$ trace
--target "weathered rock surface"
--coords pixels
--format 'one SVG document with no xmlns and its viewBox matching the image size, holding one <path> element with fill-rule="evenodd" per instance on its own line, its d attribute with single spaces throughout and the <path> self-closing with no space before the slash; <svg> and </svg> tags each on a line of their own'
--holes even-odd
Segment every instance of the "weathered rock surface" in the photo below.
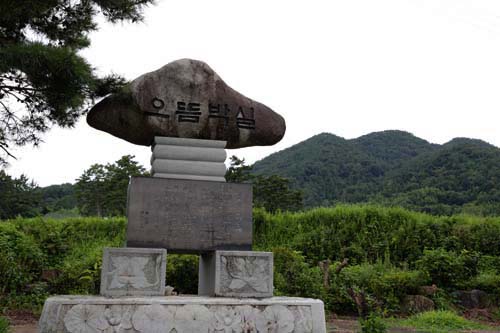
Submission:
<svg viewBox="0 0 500 333">
<path fill-rule="evenodd" d="M 475 289 L 470 291 L 456 291 L 451 294 L 455 299 L 461 307 L 462 306 L 468 309 L 482 309 L 487 308 L 490 304 L 490 300 L 489 296 L 486 292 L 479 290 Z"/>
<path fill-rule="evenodd" d="M 87 115 L 87 121 L 89 125 L 135 144 L 150 146 L 153 142 L 154 136 L 176 137 L 227 141 L 227 148 L 240 148 L 244 147 L 272 145 L 280 141 L 285 132 L 286 126 L 283 118 L 266 106 L 242 95 L 230 87 L 204 62 L 188 59 L 182 59 L 168 64 L 156 71 L 145 74 L 132 81 L 122 92 L 108 96 L 93 107 Z"/>
<path fill-rule="evenodd" d="M 434 310 L 435 306 L 434 302 L 429 298 L 425 296 L 419 295 L 408 295 L 403 298 L 401 305 L 402 312 L 408 314 L 424 312 Z"/>
<path fill-rule="evenodd" d="M 419 293 L 424 296 L 432 296 L 436 294 L 438 292 L 439 288 L 434 284 L 430 285 L 432 286 L 421 286 L 419 289 Z"/>
</svg>

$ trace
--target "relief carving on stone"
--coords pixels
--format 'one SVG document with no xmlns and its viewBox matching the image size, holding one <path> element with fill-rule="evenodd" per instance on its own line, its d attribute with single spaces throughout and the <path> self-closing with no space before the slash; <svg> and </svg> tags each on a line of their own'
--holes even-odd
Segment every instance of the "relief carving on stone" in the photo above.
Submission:
<svg viewBox="0 0 500 333">
<path fill-rule="evenodd" d="M 145 270 L 146 266 L 151 259 L 147 257 L 127 256 L 113 256 L 110 258 L 113 269 L 108 274 L 110 280 L 108 289 L 114 289 L 127 288 L 131 287 L 135 289 L 144 289 L 152 287 L 158 284 L 160 275 L 159 270 L 161 267 L 161 256 L 157 255 L 153 264 L 155 269 L 154 280 L 152 283 L 148 282 Z"/>
<path fill-rule="evenodd" d="M 105 305 L 79 304 L 71 307 L 64 316 L 64 326 L 69 333 L 116 333 L 129 332 L 152 333 L 196 333 L 200 332 L 215 333 L 247 333 L 251 332 L 258 333 L 262 332 L 271 333 L 311 333 L 313 328 L 311 310 L 309 306 L 287 306 L 276 304 L 263 307 L 256 307 L 248 305 L 240 305 L 236 306 L 220 305 L 205 306 L 196 304 L 190 305 L 164 305 L 160 304 L 140 305 Z"/>
<path fill-rule="evenodd" d="M 246 287 L 249 287 L 255 291 L 260 292 L 271 292 L 268 282 L 269 274 L 273 274 L 268 270 L 269 264 L 267 258 L 252 256 L 221 256 L 221 262 L 228 276 L 227 280 L 223 281 L 223 285 L 232 291 L 238 291 Z"/>
</svg>

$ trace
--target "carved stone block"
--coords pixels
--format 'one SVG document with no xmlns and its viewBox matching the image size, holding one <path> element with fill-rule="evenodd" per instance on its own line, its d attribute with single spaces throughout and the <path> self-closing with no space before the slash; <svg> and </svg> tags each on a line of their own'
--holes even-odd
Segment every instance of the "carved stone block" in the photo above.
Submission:
<svg viewBox="0 0 500 333">
<path fill-rule="evenodd" d="M 273 254 L 269 252 L 235 251 L 216 251 L 210 254 L 205 254 L 200 257 L 199 273 L 199 295 L 214 296 L 263 298 L 273 296 Z"/>
<path fill-rule="evenodd" d="M 141 296 L 164 295 L 165 287 L 166 259 L 166 249 L 128 248 L 104 248 L 101 276 L 100 294 L 104 296 Z"/>
<path fill-rule="evenodd" d="M 273 332 L 282 333 L 326 333 L 324 306 L 322 301 L 318 300 L 302 298 L 274 297 L 260 300 L 250 299 L 203 297 L 142 297 L 108 298 L 92 296 L 56 296 L 46 300 L 39 323 L 39 333 L 116 332 L 145 333 L 157 332 L 174 333 L 206 333 L 221 332 L 242 333 L 246 332 L 263 333 Z"/>
<path fill-rule="evenodd" d="M 217 250 L 251 250 L 252 242 L 252 191 L 251 184 L 242 184 L 191 180 L 144 177 L 132 177 L 129 188 L 127 214 L 128 218 L 127 229 L 127 246 L 133 247 L 164 248 L 170 253 L 201 253 Z"/>
</svg>

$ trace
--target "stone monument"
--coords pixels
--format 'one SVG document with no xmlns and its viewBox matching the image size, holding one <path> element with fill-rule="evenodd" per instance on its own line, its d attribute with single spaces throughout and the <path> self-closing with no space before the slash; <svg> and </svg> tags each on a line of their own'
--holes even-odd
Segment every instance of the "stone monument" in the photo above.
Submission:
<svg viewBox="0 0 500 333">
<path fill-rule="evenodd" d="M 100 296 L 57 296 L 47 299 L 39 323 L 40 332 L 159 332 L 171 333 L 200 332 L 241 332 L 326 333 L 323 303 L 319 300 L 301 298 L 273 297 L 273 253 L 252 251 L 252 189 L 250 184 L 225 183 L 225 149 L 274 144 L 284 136 L 285 120 L 265 105 L 252 100 L 233 90 L 207 65 L 200 61 L 185 59 L 170 63 L 156 71 L 139 76 L 120 92 L 106 97 L 90 110 L 86 120 L 92 126 L 135 144 L 152 146 L 151 177 L 132 177 L 129 185 L 127 207 L 127 243 L 125 248 L 104 248 Z M 164 296 L 167 253 L 191 253 L 200 255 L 198 296 Z"/>
</svg>

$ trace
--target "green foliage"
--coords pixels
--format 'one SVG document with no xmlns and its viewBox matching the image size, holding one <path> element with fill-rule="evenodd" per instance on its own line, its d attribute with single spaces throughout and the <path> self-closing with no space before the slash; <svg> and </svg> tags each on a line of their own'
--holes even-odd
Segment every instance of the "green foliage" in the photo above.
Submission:
<svg viewBox="0 0 500 333">
<path fill-rule="evenodd" d="M 127 197 L 127 192 L 129 180 L 131 176 L 138 176 L 147 174 L 145 169 L 134 160 L 134 156 L 127 155 L 122 157 L 114 163 L 105 165 L 97 164 L 92 165 L 89 169 L 85 170 L 81 177 L 77 179 L 75 186 L 75 192 L 78 202 L 78 208 L 83 215 L 90 216 L 125 216 Z"/>
<path fill-rule="evenodd" d="M 22 175 L 18 178 L 13 178 L 6 174 L 4 170 L 0 170 L 0 220 L 13 218 L 17 216 L 31 217 L 36 216 L 39 212 L 38 206 L 41 200 L 39 193 L 36 192 L 38 188 L 33 181 L 29 181 L 26 176 Z"/>
<path fill-rule="evenodd" d="M 99 292 L 100 268 L 102 257 L 102 249 L 106 246 L 119 247 L 123 245 L 125 238 L 125 222 L 124 218 L 116 219 L 104 219 L 86 218 L 58 220 L 40 218 L 12 220 L 0 223 L 0 278 L 2 282 L 0 286 L 0 308 L 5 307 L 16 309 L 32 309 L 39 312 L 44 301 L 49 294 L 70 294 L 74 293 L 85 294 L 90 293 L 95 294 Z M 42 279 L 44 271 L 51 271 L 56 274 L 51 278 Z"/>
<path fill-rule="evenodd" d="M 245 159 L 239 159 L 237 156 L 233 155 L 230 158 L 230 165 L 226 172 L 225 178 L 227 182 L 237 183 L 241 183 L 249 181 L 252 179 L 251 173 L 252 167 L 245 164 Z"/>
<path fill-rule="evenodd" d="M 339 306 L 344 303 L 348 302 L 352 302 L 344 291 L 348 288 L 352 288 L 366 296 L 369 308 L 373 311 L 383 309 L 395 312 L 399 311 L 399 305 L 404 296 L 410 294 L 416 294 L 419 287 L 427 283 L 425 276 L 420 271 L 416 271 L 401 269 L 381 263 L 373 264 L 364 263 L 364 264 L 350 266 L 345 268 L 338 274 L 330 273 L 330 300 L 333 306 Z"/>
<path fill-rule="evenodd" d="M 387 326 L 382 318 L 372 313 L 364 319 L 361 318 L 359 321 L 361 329 L 360 332 L 363 333 L 383 333 L 387 332 Z"/>
<path fill-rule="evenodd" d="M 53 185 L 37 189 L 42 198 L 41 207 L 41 214 L 45 215 L 56 212 L 67 211 L 71 210 L 77 206 L 76 198 L 74 192 L 74 185 L 67 183 L 59 185 Z"/>
<path fill-rule="evenodd" d="M 490 245 L 500 238 L 500 220 L 491 218 L 437 217 L 405 211 L 401 209 L 370 206 L 341 206 L 334 208 L 324 208 L 295 213 L 269 213 L 262 209 L 254 210 L 254 249 L 274 252 L 274 282 L 277 295 L 323 298 L 327 309 L 340 313 L 356 313 L 357 307 L 348 293 L 349 288 L 365 295 L 370 311 L 397 312 L 403 296 L 417 294 L 421 286 L 429 284 L 432 277 L 437 275 L 433 261 L 442 261 L 443 272 L 459 271 L 454 278 L 452 272 L 444 276 L 461 288 L 477 288 L 492 293 L 498 293 L 498 262 L 500 248 Z M 102 248 L 106 246 L 119 247 L 124 245 L 126 220 L 122 218 L 92 218 L 50 219 L 40 218 L 18 219 L 0 222 L 0 278 L 1 282 L 0 307 L 39 309 L 48 294 L 97 294 L 99 289 Z M 198 257 L 187 255 L 169 255 L 167 262 L 167 282 L 181 293 L 197 293 Z M 432 297 L 439 308 L 449 308 L 448 290 L 442 290 Z M 326 276 L 317 263 L 327 259 L 332 261 Z M 339 264 L 344 259 L 349 259 L 348 265 L 338 272 Z M 42 273 L 52 271 L 55 275 L 48 278 Z M 480 244 L 483 237 L 485 244 Z"/>
<path fill-rule="evenodd" d="M 286 248 L 274 248 L 272 250 L 274 257 L 274 277 L 275 295 L 282 295 L 304 297 L 324 298 L 324 291 L 322 285 L 322 276 L 319 267 L 311 267 L 305 262 L 305 258 L 298 252 L 290 250 Z"/>
<path fill-rule="evenodd" d="M 285 246 L 302 252 L 309 262 L 316 263 L 325 259 L 340 261 L 347 257 L 351 264 L 366 262 L 389 261 L 393 263 L 407 263 L 411 268 L 421 258 L 425 249 L 437 249 L 443 247 L 448 251 L 455 251 L 460 254 L 462 250 L 470 251 L 470 255 L 465 257 L 475 260 L 473 253 L 478 252 L 483 255 L 500 256 L 500 218 L 481 218 L 464 216 L 446 217 L 438 217 L 412 212 L 398 208 L 386 208 L 374 206 L 337 206 L 333 208 L 318 208 L 296 213 L 285 212 L 272 214 L 257 209 L 254 214 L 254 240 L 260 247 L 267 248 Z"/>
<path fill-rule="evenodd" d="M 76 208 L 68 209 L 61 209 L 44 214 L 45 219 L 46 218 L 56 219 L 75 218 L 80 217 L 81 215 L 78 209 L 75 207 Z"/>
<path fill-rule="evenodd" d="M 253 168 L 255 174 L 264 176 L 277 175 L 290 179 L 292 188 L 303 190 L 305 207 L 327 206 L 332 204 L 370 202 L 390 206 L 402 206 L 409 209 L 437 215 L 451 215 L 461 213 L 480 215 L 500 215 L 500 192 L 497 187 L 500 182 L 500 152 L 498 148 L 478 140 L 466 139 L 455 139 L 444 145 L 433 145 L 406 132 L 396 131 L 375 132 L 349 141 L 331 134 L 323 133 L 282 151 L 271 155 L 256 163 Z"/>
<path fill-rule="evenodd" d="M 7 318 L 0 316 L 0 333 L 6 333 L 10 332 L 9 327 L 9 320 L 8 322 Z"/>
<path fill-rule="evenodd" d="M 450 289 L 463 285 L 478 273 L 477 265 L 479 254 L 464 250 L 460 253 L 458 253 L 440 248 L 437 249 L 429 250 L 424 250 L 423 256 L 416 262 L 416 266 L 428 275 L 433 283 L 442 288 Z"/>
<path fill-rule="evenodd" d="M 185 294 L 197 294 L 198 286 L 198 256 L 194 255 L 177 255 L 173 254 L 168 256 L 166 276 L 166 280 L 169 285 L 175 288 L 178 293 Z"/>
<path fill-rule="evenodd" d="M 488 271 L 486 272 L 482 272 L 470 280 L 470 281 L 467 285 L 469 289 L 478 289 L 494 295 L 500 300 L 500 274 L 494 272 Z"/>
<path fill-rule="evenodd" d="M 84 112 L 88 102 L 96 97 L 105 95 L 123 85 L 125 80 L 114 75 L 99 78 L 88 62 L 79 54 L 80 50 L 90 45 L 89 32 L 96 30 L 98 26 L 95 20 L 100 12 L 111 22 L 128 20 L 134 22 L 142 19 L 142 9 L 153 0 L 97 0 L 83 1 L 55 0 L 51 1 L 21 0 L 0 2 L 0 100 L 0 148 L 6 153 L 0 157 L 0 163 L 6 163 L 5 155 L 9 155 L 9 144 L 21 145 L 28 143 L 38 144 L 40 140 L 40 133 L 47 131 L 53 124 L 71 127 Z"/>
<path fill-rule="evenodd" d="M 463 332 L 464 330 L 483 329 L 488 329 L 488 327 L 484 325 L 470 321 L 450 311 L 436 310 L 438 311 L 430 311 L 415 315 L 405 320 L 397 321 L 398 325 L 414 328 L 418 330 L 422 330 L 426 332 L 433 333 Z"/>
<path fill-rule="evenodd" d="M 47 257 L 39 248 L 33 235 L 26 234 L 20 231 L 13 225 L 0 222 L 0 281 L 3 281 L 0 285 L 0 295 L 14 292 L 25 291 L 27 285 L 35 281 L 41 272 L 42 268 L 47 261 Z"/>
<path fill-rule="evenodd" d="M 42 188 L 37 186 L 34 182 L 29 180 L 26 176 L 22 175 L 18 178 L 14 178 L 6 174 L 5 170 L 0 170 L 0 220 L 11 219 L 18 216 L 27 217 L 31 217 L 50 214 L 68 216 L 68 214 L 76 215 L 71 210 L 76 208 L 77 203 L 74 193 L 74 186 L 70 184 L 54 185 Z"/>
<path fill-rule="evenodd" d="M 283 211 L 296 211 L 303 208 L 303 200 L 301 191 L 293 190 L 289 190 L 289 180 L 285 178 L 275 175 L 268 176 L 270 177 L 258 176 L 253 180 L 253 192 L 254 196 L 253 201 L 255 207 L 261 207 L 270 212 Z"/>
<path fill-rule="evenodd" d="M 500 274 L 500 256 L 483 255 L 479 258 L 478 263 L 478 270 L 482 272 L 491 272 Z"/>
<path fill-rule="evenodd" d="M 260 176 L 255 176 L 250 173 L 253 167 L 245 165 L 244 159 L 241 160 L 237 157 L 233 155 L 231 158 L 231 164 L 226 173 L 225 177 L 228 182 L 249 182 L 253 183 L 253 201 L 254 207 L 261 207 L 270 212 L 283 211 L 296 211 L 303 208 L 303 196 L 301 191 L 289 189 L 289 180 L 285 178 L 276 175 L 272 175 L 268 177 Z"/>
</svg>

